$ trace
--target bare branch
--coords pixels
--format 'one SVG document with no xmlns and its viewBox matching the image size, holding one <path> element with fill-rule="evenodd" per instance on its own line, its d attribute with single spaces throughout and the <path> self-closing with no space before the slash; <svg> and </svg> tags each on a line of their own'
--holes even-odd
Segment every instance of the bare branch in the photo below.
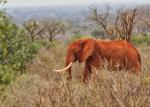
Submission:
<svg viewBox="0 0 150 107">
<path fill-rule="evenodd" d="M 44 26 L 41 25 L 43 24 L 35 20 L 28 20 L 27 22 L 23 23 L 23 25 L 30 35 L 31 37 L 31 41 L 33 42 L 35 38 L 37 38 L 39 35 L 41 38 L 44 32 Z"/>
<path fill-rule="evenodd" d="M 123 9 L 118 10 L 116 18 L 114 18 L 114 26 L 111 21 L 110 23 L 108 20 L 107 20 L 110 14 L 109 15 L 110 11 L 110 7 L 108 6 L 107 6 L 104 13 L 98 13 L 98 12 L 96 8 L 91 9 L 91 17 L 90 17 L 92 21 L 93 21 L 104 29 L 106 33 L 107 34 L 114 37 L 116 36 L 116 38 L 125 39 L 125 40 L 130 41 L 131 37 L 131 33 L 133 29 L 134 24 L 135 26 L 135 22 L 134 20 L 137 14 L 137 12 L 136 14 L 137 8 L 130 10 L 132 9 L 128 10 L 121 10 Z"/>
<path fill-rule="evenodd" d="M 45 31 L 47 35 L 48 40 L 52 42 L 55 37 L 60 33 L 64 31 L 64 25 L 61 21 L 55 22 L 57 21 L 50 22 L 52 21 L 48 21 L 44 22 L 44 25 Z"/>
</svg>

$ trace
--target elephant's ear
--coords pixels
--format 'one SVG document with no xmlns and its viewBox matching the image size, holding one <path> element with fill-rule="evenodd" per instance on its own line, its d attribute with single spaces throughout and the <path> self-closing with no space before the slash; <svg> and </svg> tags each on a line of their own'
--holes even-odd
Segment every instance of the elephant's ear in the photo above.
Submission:
<svg viewBox="0 0 150 107">
<path fill-rule="evenodd" d="M 90 38 L 89 39 L 85 39 L 82 43 L 82 50 L 80 51 L 79 60 L 80 63 L 85 61 L 92 55 L 95 50 L 95 44 L 94 39 Z"/>
</svg>

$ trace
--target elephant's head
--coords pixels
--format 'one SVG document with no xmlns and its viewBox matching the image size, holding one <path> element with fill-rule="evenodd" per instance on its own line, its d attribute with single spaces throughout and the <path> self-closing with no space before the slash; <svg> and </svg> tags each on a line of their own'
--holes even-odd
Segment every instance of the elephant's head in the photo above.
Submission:
<svg viewBox="0 0 150 107">
<path fill-rule="evenodd" d="M 76 61 L 79 61 L 81 63 L 85 61 L 92 55 L 95 50 L 95 40 L 92 38 L 85 38 L 87 39 L 83 39 L 77 40 L 73 42 L 68 46 L 66 58 L 66 68 L 58 70 L 54 70 L 59 72 L 69 69 L 67 68 L 71 68 L 72 63 Z"/>
</svg>

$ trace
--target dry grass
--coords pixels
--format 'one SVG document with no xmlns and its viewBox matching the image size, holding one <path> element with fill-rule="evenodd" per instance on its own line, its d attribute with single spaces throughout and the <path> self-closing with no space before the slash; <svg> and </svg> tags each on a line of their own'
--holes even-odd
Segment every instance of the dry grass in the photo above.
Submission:
<svg viewBox="0 0 150 107">
<path fill-rule="evenodd" d="M 81 82 L 82 76 L 83 65 L 80 65 L 76 62 L 73 67 L 73 81 L 67 81 L 66 77 L 66 73 L 58 74 L 53 71 L 53 68 L 60 68 L 64 66 L 64 56 L 65 52 L 64 48 L 60 47 L 56 49 L 40 49 L 39 53 L 35 59 L 28 65 L 28 69 L 26 74 L 19 76 L 6 91 L 4 94 L 3 100 L 0 103 L 1 107 L 149 107 L 150 105 L 150 55 L 150 48 L 144 48 L 140 49 L 141 54 L 142 56 L 142 60 L 143 70 L 140 76 L 135 75 L 135 74 L 123 71 L 115 71 L 111 72 L 104 69 L 98 72 L 98 79 L 93 78 L 96 77 L 93 75 L 88 85 L 86 85 Z"/>
</svg>

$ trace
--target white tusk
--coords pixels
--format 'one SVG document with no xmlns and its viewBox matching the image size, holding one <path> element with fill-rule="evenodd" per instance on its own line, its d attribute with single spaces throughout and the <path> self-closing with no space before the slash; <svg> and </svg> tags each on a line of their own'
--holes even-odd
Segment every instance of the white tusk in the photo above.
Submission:
<svg viewBox="0 0 150 107">
<path fill-rule="evenodd" d="M 70 64 L 66 67 L 62 69 L 56 70 L 55 68 L 54 71 L 59 72 L 65 71 L 66 70 L 71 67 L 72 63 L 71 61 Z"/>
</svg>

